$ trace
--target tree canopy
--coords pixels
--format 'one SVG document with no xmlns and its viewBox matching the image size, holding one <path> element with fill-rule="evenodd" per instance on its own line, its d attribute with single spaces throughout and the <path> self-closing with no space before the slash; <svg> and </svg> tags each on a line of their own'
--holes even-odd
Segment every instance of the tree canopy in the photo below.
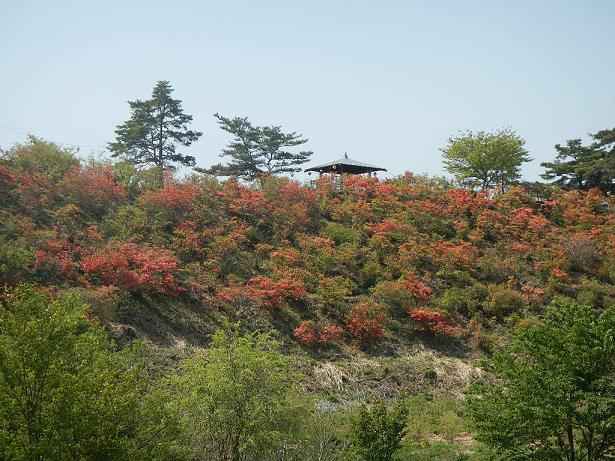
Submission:
<svg viewBox="0 0 615 461">
<path fill-rule="evenodd" d="M 195 166 L 195 160 L 193 156 L 176 152 L 176 144 L 188 147 L 202 136 L 202 132 L 188 129 L 194 117 L 184 113 L 181 100 L 171 98 L 174 90 L 169 81 L 158 81 L 153 90 L 151 99 L 128 101 L 131 113 L 130 119 L 117 126 L 115 131 L 116 139 L 108 145 L 113 157 L 121 156 L 135 165 L 152 165 L 161 169 L 173 168 L 175 163 L 187 166 Z"/>
<path fill-rule="evenodd" d="M 314 152 L 308 151 L 294 152 L 288 149 L 306 144 L 309 140 L 295 132 L 285 133 L 280 126 L 275 125 L 258 127 L 251 124 L 247 117 L 238 117 L 230 118 L 215 114 L 221 129 L 232 135 L 233 139 L 220 155 L 222 157 L 230 157 L 230 162 L 226 165 L 218 164 L 208 169 L 199 170 L 205 173 L 217 176 L 232 176 L 249 180 L 253 180 L 264 175 L 291 174 L 302 171 L 300 165 L 307 162 Z"/>
<path fill-rule="evenodd" d="M 467 405 L 479 439 L 499 449 L 509 459 L 587 461 L 612 459 L 615 453 L 615 308 L 611 307 L 600 314 L 590 307 L 565 300 L 558 300 L 551 305 L 543 322 L 523 329 L 515 336 L 510 346 L 495 356 L 492 369 L 496 381 L 479 383 L 470 392 Z"/>
<path fill-rule="evenodd" d="M 444 159 L 445 169 L 461 183 L 471 187 L 479 187 L 484 190 L 496 187 L 500 192 L 504 192 L 508 186 L 517 182 L 520 178 L 522 164 L 531 160 L 524 146 L 526 141 L 509 128 L 492 132 L 479 131 L 475 133 L 471 131 L 450 138 L 447 145 L 441 149 Z"/>
<path fill-rule="evenodd" d="M 603 130 L 591 135 L 593 142 L 584 146 L 581 139 L 568 140 L 565 145 L 556 144 L 557 155 L 554 162 L 545 162 L 541 164 L 546 170 L 542 177 L 559 185 L 566 187 L 582 189 L 598 188 L 607 193 L 615 193 L 615 128 L 608 130 Z"/>
<path fill-rule="evenodd" d="M 3 459 L 19 460 L 112 459 L 130 459 L 137 431 L 139 401 L 142 390 L 139 378 L 140 367 L 130 348 L 122 352 L 112 352 L 101 329 L 91 327 L 84 316 L 86 307 L 74 293 L 53 300 L 32 286 L 22 286 L 0 296 L 0 450 Z"/>
<path fill-rule="evenodd" d="M 401 446 L 401 442 L 404 436 L 408 412 L 403 403 L 399 403 L 393 408 L 389 408 L 382 402 L 378 402 L 370 408 L 363 406 L 360 411 L 358 419 L 354 422 L 353 433 L 353 446 L 359 459 L 365 461 L 391 461 Z"/>
<path fill-rule="evenodd" d="M 278 350 L 278 344 L 266 334 L 250 334 L 241 336 L 235 328 L 226 331 L 220 330 L 213 336 L 213 342 L 206 355 L 198 354 L 186 361 L 183 368 L 184 373 L 175 380 L 177 395 L 183 396 L 180 400 L 180 410 L 185 416 L 188 438 L 187 445 L 191 447 L 196 457 L 190 459 L 216 459 L 232 461 L 271 459 L 268 454 L 277 447 L 282 436 L 291 429 L 289 414 L 291 407 L 289 400 L 292 378 L 288 361 Z M 207 453 L 207 457 L 203 458 L 203 453 Z"/>
</svg>

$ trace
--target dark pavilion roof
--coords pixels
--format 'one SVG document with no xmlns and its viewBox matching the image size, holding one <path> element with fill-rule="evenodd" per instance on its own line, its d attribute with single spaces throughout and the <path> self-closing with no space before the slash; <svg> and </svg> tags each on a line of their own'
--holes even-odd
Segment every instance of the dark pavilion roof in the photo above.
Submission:
<svg viewBox="0 0 615 461">
<path fill-rule="evenodd" d="M 304 172 L 335 173 L 342 173 L 357 174 L 368 173 L 378 171 L 387 171 L 386 169 L 373 165 L 364 163 L 348 158 L 346 153 L 344 158 L 334 161 L 329 162 L 309 168 L 305 169 Z"/>
</svg>

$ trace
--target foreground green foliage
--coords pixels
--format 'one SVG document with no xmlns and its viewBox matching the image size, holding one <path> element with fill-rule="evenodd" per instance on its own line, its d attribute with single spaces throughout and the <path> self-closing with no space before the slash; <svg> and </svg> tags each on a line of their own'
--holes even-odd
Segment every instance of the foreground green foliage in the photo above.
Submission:
<svg viewBox="0 0 615 461">
<path fill-rule="evenodd" d="M 402 404 L 390 409 L 384 403 L 380 402 L 370 407 L 362 407 L 353 429 L 353 447 L 360 460 L 368 461 L 391 461 L 395 453 L 400 449 L 406 423 L 407 411 L 406 407 Z"/>
<path fill-rule="evenodd" d="M 24 286 L 2 297 L 0 307 L 0 450 L 3 459 L 17 460 L 114 459 L 127 459 L 137 445 L 139 401 L 143 391 L 140 375 L 141 365 L 131 349 L 119 353 L 111 350 L 103 332 L 89 324 L 84 316 L 86 307 L 75 295 L 67 295 L 55 300 L 30 287 Z"/>
<path fill-rule="evenodd" d="M 210 459 L 236 461 L 270 459 L 283 440 L 293 429 L 292 403 L 290 398 L 292 378 L 287 360 L 278 350 L 277 344 L 267 335 L 259 334 L 240 336 L 235 329 L 226 332 L 220 331 L 214 335 L 212 344 L 206 354 L 198 354 L 186 361 L 181 374 L 174 381 L 174 389 L 179 397 L 180 412 L 183 416 L 188 446 L 190 450 L 190 459 L 206 460 Z"/>
<path fill-rule="evenodd" d="M 492 371 L 496 380 L 475 385 L 469 397 L 468 406 L 478 438 L 499 449 L 509 459 L 588 461 L 612 459 L 615 454 L 615 309 L 611 308 L 599 314 L 590 307 L 566 301 L 557 301 L 551 305 L 543 322 L 523 329 L 516 335 L 511 345 L 495 357 Z"/>
</svg>

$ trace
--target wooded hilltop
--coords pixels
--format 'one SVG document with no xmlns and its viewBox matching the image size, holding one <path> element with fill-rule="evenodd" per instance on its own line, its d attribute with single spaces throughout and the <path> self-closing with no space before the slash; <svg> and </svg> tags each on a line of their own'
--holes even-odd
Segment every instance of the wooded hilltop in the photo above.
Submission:
<svg viewBox="0 0 615 461">
<path fill-rule="evenodd" d="M 405 174 L 386 180 L 365 176 L 344 176 L 342 189 L 334 189 L 327 174 L 307 185 L 284 176 L 300 171 L 313 153 L 302 149 L 308 138 L 277 126 L 255 127 L 245 118 L 215 116 L 232 140 L 221 156 L 230 162 L 180 175 L 173 171 L 173 165 L 195 166 L 195 158 L 175 150 L 199 140 L 168 82 L 158 82 L 150 100 L 131 102 L 131 119 L 118 126 L 109 159 L 85 160 L 75 150 L 34 136 L 1 152 L 0 165 L 0 392 L 0 460 L 135 459 L 186 460 L 463 460 L 514 459 L 607 460 L 615 456 L 615 269 L 615 130 L 598 131 L 589 146 L 576 139 L 556 147 L 556 160 L 545 165 L 547 183 L 523 183 L 519 168 L 530 159 L 522 138 L 512 130 L 467 133 L 451 138 L 442 151 L 450 179 Z"/>
</svg>

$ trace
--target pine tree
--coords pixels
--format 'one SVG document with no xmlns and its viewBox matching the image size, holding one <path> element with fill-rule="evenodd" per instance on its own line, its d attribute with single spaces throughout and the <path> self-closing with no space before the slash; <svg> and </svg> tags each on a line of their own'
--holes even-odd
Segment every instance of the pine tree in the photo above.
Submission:
<svg viewBox="0 0 615 461">
<path fill-rule="evenodd" d="M 169 81 L 158 81 L 153 90 L 151 99 L 129 101 L 131 113 L 130 119 L 116 127 L 116 140 L 108 145 L 113 157 L 123 156 L 130 162 L 136 165 L 152 165 L 161 169 L 174 168 L 174 163 L 190 166 L 195 166 L 195 157 L 176 152 L 176 145 L 189 146 L 202 136 L 202 132 L 190 130 L 189 126 L 194 117 L 183 112 L 181 100 L 173 99 L 170 94 L 174 91 Z"/>
<path fill-rule="evenodd" d="M 281 126 L 271 126 L 257 127 L 252 125 L 246 117 L 227 118 L 219 114 L 215 114 L 221 129 L 233 135 L 233 139 L 220 155 L 222 157 L 231 157 L 231 161 L 227 165 L 217 164 L 208 169 L 200 170 L 201 172 L 218 176 L 233 176 L 249 180 L 253 180 L 265 176 L 280 174 L 295 173 L 301 171 L 300 165 L 307 162 L 314 152 L 308 151 L 293 152 L 287 149 L 300 146 L 309 141 L 297 132 L 283 133 Z"/>
<path fill-rule="evenodd" d="M 591 135 L 593 142 L 588 145 L 583 145 L 581 139 L 568 140 L 565 146 L 558 144 L 555 147 L 557 154 L 555 161 L 542 163 L 541 166 L 546 167 L 546 172 L 541 176 L 545 179 L 553 181 L 560 186 L 583 189 L 589 189 L 595 187 L 599 188 L 606 193 L 615 193 L 615 129 L 603 130 Z"/>
</svg>

